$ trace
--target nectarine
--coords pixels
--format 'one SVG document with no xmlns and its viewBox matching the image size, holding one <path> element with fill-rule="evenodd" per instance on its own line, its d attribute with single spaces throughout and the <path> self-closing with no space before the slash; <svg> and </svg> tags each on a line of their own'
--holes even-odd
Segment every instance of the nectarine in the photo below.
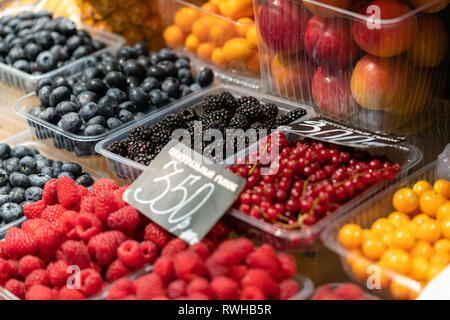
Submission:
<svg viewBox="0 0 450 320">
<path fill-rule="evenodd" d="M 336 7 L 342 9 L 348 9 L 352 1 L 353 0 L 312 0 L 318 2 L 325 5 L 325 6 L 323 6 L 319 4 L 314 4 L 309 0 L 303 0 L 304 6 L 315 15 L 323 17 L 329 17 L 338 15 L 339 13 L 332 9 L 327 8 L 326 6 L 330 6 Z"/>
<path fill-rule="evenodd" d="M 352 38 L 351 27 L 351 23 L 349 20 L 341 18 L 323 18 L 315 16 L 308 21 L 305 37 L 305 48 L 309 55 L 316 63 L 339 67 L 343 67 L 355 61 L 360 56 L 360 49 Z"/>
<path fill-rule="evenodd" d="M 417 37 L 417 18 L 415 15 L 408 17 L 401 17 L 412 11 L 409 6 L 397 0 L 374 0 L 358 12 L 368 18 L 364 20 L 356 20 L 353 25 L 353 33 L 355 41 L 362 49 L 371 54 L 382 57 L 389 57 L 399 55 L 408 49 Z"/>
</svg>

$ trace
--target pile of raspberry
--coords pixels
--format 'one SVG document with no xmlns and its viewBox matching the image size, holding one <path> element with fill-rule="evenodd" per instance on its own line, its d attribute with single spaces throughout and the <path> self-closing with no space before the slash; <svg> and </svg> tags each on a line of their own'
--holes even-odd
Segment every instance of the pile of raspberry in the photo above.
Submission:
<svg viewBox="0 0 450 320">
<path fill-rule="evenodd" d="M 297 269 L 295 260 L 292 256 L 285 253 L 276 253 L 272 246 L 265 244 L 256 249 L 250 240 L 243 238 L 225 241 L 215 250 L 211 251 L 205 244 L 201 243 L 190 246 L 180 246 L 170 250 L 164 249 L 161 255 L 155 262 L 151 273 L 140 277 L 133 281 L 126 277 L 116 281 L 111 287 L 107 294 L 107 300 L 242 300 L 289 299 L 299 292 L 299 284 L 291 277 L 295 275 Z"/>
<path fill-rule="evenodd" d="M 25 205 L 24 214 L 28 218 L 19 229 L 15 227 L 8 230 L 4 241 L 0 241 L 0 285 L 21 299 L 34 300 L 76 300 L 88 298 L 100 292 L 106 285 L 147 264 L 152 264 L 161 252 L 172 251 L 182 241 L 178 239 L 173 239 L 169 233 L 148 219 L 122 200 L 122 196 L 128 186 L 120 188 L 112 179 L 100 179 L 93 184 L 91 190 L 77 184 L 70 178 L 65 176 L 58 179 L 52 179 L 44 186 L 42 200 L 35 203 Z M 211 231 L 203 243 L 207 246 L 213 247 L 218 245 L 220 239 L 228 235 L 228 229 L 220 222 Z M 79 270 L 79 277 L 69 279 L 75 270 Z M 71 285 L 77 284 L 76 278 L 80 279 L 79 287 Z"/>
</svg>

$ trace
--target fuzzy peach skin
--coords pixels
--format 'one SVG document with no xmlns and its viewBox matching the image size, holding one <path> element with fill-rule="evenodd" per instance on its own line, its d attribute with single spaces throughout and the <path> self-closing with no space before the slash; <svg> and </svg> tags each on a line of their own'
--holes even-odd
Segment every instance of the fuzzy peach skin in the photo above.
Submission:
<svg viewBox="0 0 450 320">
<path fill-rule="evenodd" d="M 303 0 L 303 3 L 306 8 L 314 14 L 321 17 L 330 17 L 334 16 L 339 15 L 339 13 L 333 10 L 324 7 L 319 5 L 316 5 L 307 0 Z M 318 2 L 322 3 L 326 5 L 333 6 L 342 9 L 347 9 L 349 8 L 352 1 L 353 0 L 315 0 Z"/>
<path fill-rule="evenodd" d="M 408 18 L 399 18 L 400 17 L 411 12 L 411 8 L 404 3 L 397 0 L 375 0 L 359 11 L 359 13 L 368 17 L 372 17 L 376 15 L 372 9 L 379 7 L 379 16 L 381 20 L 394 20 L 398 17 L 398 21 L 391 22 L 381 21 L 367 21 L 355 20 L 353 26 L 353 35 L 356 42 L 363 50 L 373 55 L 384 57 L 389 57 L 399 55 L 408 49 L 417 38 L 418 25 L 416 16 L 414 15 Z"/>
</svg>

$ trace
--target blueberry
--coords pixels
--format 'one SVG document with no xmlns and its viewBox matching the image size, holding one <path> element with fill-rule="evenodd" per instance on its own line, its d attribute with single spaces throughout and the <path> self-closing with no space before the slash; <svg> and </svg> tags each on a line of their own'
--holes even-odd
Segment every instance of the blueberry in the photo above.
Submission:
<svg viewBox="0 0 450 320">
<path fill-rule="evenodd" d="M 106 95 L 111 97 L 116 100 L 119 104 L 124 102 L 127 101 L 128 96 L 127 95 L 126 93 L 121 90 L 117 88 L 111 88 L 107 91 Z"/>
<path fill-rule="evenodd" d="M 82 57 L 86 56 L 94 51 L 93 47 L 89 45 L 84 45 L 79 47 L 73 52 L 72 57 L 76 59 L 82 58 Z"/>
<path fill-rule="evenodd" d="M 37 66 L 39 71 L 45 73 L 54 70 L 57 66 L 57 62 L 53 54 L 48 51 L 43 51 L 37 56 L 36 60 Z"/>
<path fill-rule="evenodd" d="M 86 83 L 87 82 L 79 81 L 73 86 L 72 90 L 73 94 L 77 96 L 81 93 L 87 91 L 89 91 L 88 87 Z"/>
<path fill-rule="evenodd" d="M 29 73 L 31 72 L 31 68 L 29 62 L 25 60 L 21 59 L 14 62 L 13 67 L 24 72 Z"/>
<path fill-rule="evenodd" d="M 61 125 L 63 130 L 74 133 L 75 132 L 77 132 L 80 128 L 82 124 L 82 119 L 80 115 L 75 112 L 71 112 L 66 114 L 61 118 Z"/>
<path fill-rule="evenodd" d="M 99 78 L 104 76 L 101 70 L 95 66 L 94 66 L 87 68 L 83 73 L 83 80 L 85 81 L 96 78 Z"/>
<path fill-rule="evenodd" d="M 118 116 L 120 120 L 122 123 L 126 123 L 131 121 L 134 120 L 134 116 L 133 115 L 130 111 L 123 109 L 119 111 L 119 115 Z"/>
<path fill-rule="evenodd" d="M 172 77 L 176 76 L 177 72 L 177 68 L 176 68 L 174 63 L 170 61 L 162 61 L 158 63 L 157 66 L 164 70 L 167 76 L 172 76 Z"/>
<path fill-rule="evenodd" d="M 149 105 L 150 101 L 150 98 L 146 91 L 140 87 L 135 87 L 137 88 L 130 88 L 128 92 L 128 95 L 131 102 L 135 105 L 136 105 L 137 109 L 141 109 L 145 108 Z"/>
<path fill-rule="evenodd" d="M 15 203 L 9 202 L 11 203 L 6 203 L 1 206 L 0 209 L 0 217 L 5 223 L 9 223 L 14 221 L 18 219 L 23 215 L 23 211 L 21 206 L 16 203 Z"/>
<path fill-rule="evenodd" d="M 85 130 L 84 133 L 85 136 L 95 136 L 100 135 L 106 132 L 106 130 L 102 125 L 96 124 L 92 124 L 94 125 L 88 125 Z"/>
<path fill-rule="evenodd" d="M 53 174 L 53 172 L 52 171 L 52 176 L 41 173 L 39 174 L 33 174 L 29 176 L 31 186 L 34 187 L 44 188 L 45 184 L 52 178 Z M 48 168 L 50 167 L 45 167 Z"/>
<path fill-rule="evenodd" d="M 29 156 L 33 156 L 32 150 L 29 148 L 24 146 L 18 145 L 20 146 L 15 146 L 11 148 L 11 157 L 24 158 L 22 157 Z"/>
<path fill-rule="evenodd" d="M 20 203 L 24 201 L 25 201 L 25 189 L 21 187 L 15 187 L 13 188 L 12 188 L 9 194 L 11 197 L 12 202 L 16 203 Z"/>
<path fill-rule="evenodd" d="M 137 55 L 137 51 L 135 48 L 128 46 L 122 46 L 117 52 L 116 56 L 119 58 L 131 59 L 136 57 Z"/>
<path fill-rule="evenodd" d="M 10 186 L 9 185 L 5 185 L 7 186 L 0 187 L 0 195 L 9 195 L 9 194 L 11 190 Z"/>
<path fill-rule="evenodd" d="M 42 199 L 42 192 L 43 192 L 42 188 L 34 186 L 27 189 L 26 188 L 25 195 L 25 199 L 28 201 L 38 201 Z"/>
<path fill-rule="evenodd" d="M 158 66 L 154 65 L 155 66 L 150 66 L 147 71 L 147 76 L 155 78 L 159 80 L 162 80 L 167 77 L 167 74 L 165 70 Z"/>
<path fill-rule="evenodd" d="M 0 195 L 0 206 L 1 206 L 6 203 L 11 202 L 11 196 L 8 194 L 4 195 Z"/>
<path fill-rule="evenodd" d="M 57 24 L 58 31 L 62 34 L 66 36 L 70 36 L 76 34 L 77 31 L 75 23 L 71 20 L 66 18 L 58 18 L 59 20 Z"/>
<path fill-rule="evenodd" d="M 9 157 L 11 152 L 11 149 L 9 145 L 4 143 L 0 143 L 0 159 L 5 159 Z"/>
<path fill-rule="evenodd" d="M 105 80 L 107 84 L 111 87 L 119 88 L 120 89 L 125 90 L 127 86 L 127 80 L 124 74 L 120 72 L 116 71 L 111 71 L 106 75 L 104 80 Z"/>
<path fill-rule="evenodd" d="M 18 172 L 12 172 L 9 177 L 9 182 L 11 187 L 15 187 L 28 188 L 30 185 L 29 177 L 25 174 Z"/>
<path fill-rule="evenodd" d="M 64 176 L 70 177 L 70 178 L 74 180 L 75 178 L 75 176 L 70 172 L 64 172 L 64 171 L 60 173 L 57 177 L 58 179 Z"/>
<path fill-rule="evenodd" d="M 130 101 L 126 101 L 126 102 L 120 104 L 119 106 L 119 110 L 126 110 L 130 112 L 131 113 L 136 113 L 137 109 L 135 105 Z"/>
<path fill-rule="evenodd" d="M 95 51 L 98 51 L 106 47 L 106 44 L 103 42 L 99 40 L 93 40 L 91 44 Z"/>
<path fill-rule="evenodd" d="M 11 173 L 12 172 L 19 171 L 19 167 L 20 159 L 15 157 L 12 157 L 4 161 L 4 168 L 6 171 Z"/>
<path fill-rule="evenodd" d="M 77 99 L 78 103 L 81 107 L 87 104 L 88 103 L 93 102 L 97 103 L 98 99 L 97 95 L 93 92 L 89 91 L 86 91 L 81 93 L 77 96 Z"/>
<path fill-rule="evenodd" d="M 39 91 L 38 95 L 39 99 L 40 102 L 43 107 L 48 107 L 49 105 L 49 99 L 52 91 L 50 86 L 43 86 Z"/>
<path fill-rule="evenodd" d="M 110 72 L 114 71 L 118 72 L 121 70 L 120 65 L 118 61 L 104 61 L 100 66 L 100 71 L 101 69 L 102 73 L 106 75 L 107 74 Z"/>
<path fill-rule="evenodd" d="M 88 126 L 93 125 L 99 125 L 104 126 L 106 125 L 106 121 L 104 117 L 100 115 L 96 116 L 95 116 L 88 121 L 87 124 Z"/>
<path fill-rule="evenodd" d="M 63 164 L 63 162 L 59 160 L 56 161 L 55 160 L 52 164 L 52 167 L 55 168 L 61 169 L 61 168 Z"/>
<path fill-rule="evenodd" d="M 60 87 L 65 87 L 70 90 L 71 86 L 68 79 L 64 77 L 60 76 L 58 76 L 54 78 L 53 79 L 51 83 L 52 89 L 54 90 Z"/>
<path fill-rule="evenodd" d="M 54 170 L 55 168 L 48 166 L 43 168 L 42 168 L 40 172 L 41 172 L 42 175 L 44 175 L 52 177 L 54 176 Z M 33 184 L 31 181 L 31 175 L 30 178 L 30 183 Z"/>
<path fill-rule="evenodd" d="M 50 19 L 53 17 L 53 13 L 51 11 L 45 10 L 40 10 L 36 12 L 35 11 L 35 16 L 38 18 L 46 17 Z"/>
<path fill-rule="evenodd" d="M 127 76 L 127 83 L 128 87 L 136 87 L 140 86 L 140 82 L 142 82 L 137 78 L 129 76 L 128 78 Z"/>
<path fill-rule="evenodd" d="M 181 84 L 190 85 L 193 83 L 194 83 L 194 78 L 191 71 L 190 70 L 185 68 L 180 68 L 177 73 L 177 77 L 181 83 Z"/>
<path fill-rule="evenodd" d="M 0 186 L 2 187 L 8 184 L 8 172 L 6 170 L 2 169 L 0 169 Z"/>
<path fill-rule="evenodd" d="M 97 94 L 97 96 L 104 96 L 106 93 L 108 89 L 107 85 L 101 80 L 99 79 L 90 79 L 92 80 L 88 80 L 86 84 L 89 91 L 91 91 Z"/>
<path fill-rule="evenodd" d="M 0 41 L 0 54 L 1 56 L 5 56 L 9 51 L 9 46 L 7 42 L 5 41 Z"/>
<path fill-rule="evenodd" d="M 168 102 L 168 97 L 165 93 L 158 89 L 154 89 L 156 90 L 152 90 L 149 94 L 151 101 L 152 104 L 157 106 L 159 107 L 163 105 Z"/>
<path fill-rule="evenodd" d="M 118 127 L 122 125 L 123 124 L 122 121 L 114 117 L 110 117 L 112 118 L 107 119 L 107 127 L 112 130 L 113 129 Z"/>
<path fill-rule="evenodd" d="M 202 90 L 202 88 L 199 84 L 195 83 L 191 85 L 190 88 L 192 91 L 198 91 Z"/>
<path fill-rule="evenodd" d="M 204 87 L 208 86 L 212 83 L 214 79 L 214 75 L 213 71 L 209 68 L 203 68 L 197 75 L 197 82 L 200 86 L 204 88 Z"/>
<path fill-rule="evenodd" d="M 136 60 L 137 63 L 142 67 L 146 69 L 150 66 L 151 66 L 151 63 L 148 57 L 147 56 L 141 55 Z"/>
<path fill-rule="evenodd" d="M 180 58 L 175 61 L 175 67 L 178 69 L 190 69 L 190 61 L 187 60 L 183 58 Z"/>
<path fill-rule="evenodd" d="M 148 77 L 142 82 L 141 87 L 148 93 L 155 89 L 159 89 L 161 88 L 161 84 L 160 83 L 157 79 L 152 77 Z"/>
<path fill-rule="evenodd" d="M 73 175 L 77 177 L 81 175 L 82 171 L 82 167 L 79 164 L 71 162 L 67 162 L 62 165 L 61 170 L 64 171 L 71 172 Z"/>
<path fill-rule="evenodd" d="M 26 156 L 21 159 L 19 163 L 20 168 L 20 172 L 26 175 L 29 175 L 35 173 L 37 169 L 36 160 L 35 161 L 34 157 Z"/>
<path fill-rule="evenodd" d="M 57 105 L 55 109 L 57 114 L 61 117 L 66 114 L 70 112 L 77 112 L 79 109 L 78 105 L 72 102 L 66 101 L 62 101 Z"/>
<path fill-rule="evenodd" d="M 80 116 L 84 119 L 82 120 L 88 121 L 94 117 L 98 115 L 98 108 L 97 104 L 93 102 L 89 102 L 82 107 L 79 112 Z"/>
<path fill-rule="evenodd" d="M 118 102 L 116 99 L 109 96 L 103 96 L 98 103 L 98 113 L 102 116 L 106 118 L 113 117 L 115 114 L 115 110 L 118 110 L 118 106 L 119 106 Z"/>
<path fill-rule="evenodd" d="M 166 92 L 167 93 L 169 97 L 178 98 L 178 97 L 180 93 L 180 83 L 177 79 L 173 78 L 168 78 L 162 82 L 161 87 L 162 91 Z"/>
<path fill-rule="evenodd" d="M 65 86 L 59 86 L 54 89 L 50 95 L 49 99 L 49 103 L 51 107 L 55 107 L 61 102 L 70 100 L 71 94 L 70 90 Z"/>
<path fill-rule="evenodd" d="M 45 121 L 50 123 L 55 124 L 59 121 L 60 118 L 56 112 L 55 108 L 51 107 L 48 108 L 44 110 L 39 114 L 39 118 Z"/>
<path fill-rule="evenodd" d="M 162 48 L 157 54 L 160 61 L 165 60 L 172 61 L 176 61 L 178 57 L 177 56 L 174 51 L 170 50 L 172 49 Z"/>
<path fill-rule="evenodd" d="M 44 87 L 45 86 L 50 86 L 51 88 L 52 82 L 51 78 L 45 77 L 38 80 L 35 85 L 35 91 L 38 96 L 40 89 Z"/>
<path fill-rule="evenodd" d="M 149 53 L 149 49 L 148 45 L 144 42 L 139 42 L 134 45 L 134 49 L 136 50 L 136 54 L 139 56 L 147 56 Z"/>
<path fill-rule="evenodd" d="M 51 165 L 49 160 L 45 159 L 39 159 L 35 157 L 36 163 L 36 172 L 41 172 L 41 170 L 45 167 L 47 167 Z"/>
<path fill-rule="evenodd" d="M 67 37 L 64 36 L 58 33 L 59 32 L 51 31 L 50 34 L 53 40 L 54 44 L 59 45 L 65 45 L 66 41 L 67 41 Z"/>
<path fill-rule="evenodd" d="M 191 92 L 192 94 L 192 91 L 190 87 L 186 85 L 182 85 L 180 86 L 181 92 L 181 96 L 184 97 L 190 94 Z"/>
<path fill-rule="evenodd" d="M 8 57 L 10 58 L 11 62 L 12 63 L 13 63 L 18 60 L 27 58 L 26 57 L 26 55 L 24 49 L 18 46 L 14 46 L 9 50 Z"/>
<path fill-rule="evenodd" d="M 139 64 L 134 60 L 129 60 L 124 63 L 122 68 L 125 75 L 135 77 L 139 79 L 144 79 L 146 75 L 146 70 Z"/>
</svg>

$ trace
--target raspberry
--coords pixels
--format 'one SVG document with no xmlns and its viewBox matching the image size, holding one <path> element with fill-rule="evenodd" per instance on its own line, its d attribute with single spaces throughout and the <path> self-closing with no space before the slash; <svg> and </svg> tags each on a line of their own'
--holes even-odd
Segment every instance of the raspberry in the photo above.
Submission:
<svg viewBox="0 0 450 320">
<path fill-rule="evenodd" d="M 56 222 L 54 224 L 50 224 L 44 225 L 40 227 L 36 230 L 34 234 L 39 247 L 49 249 L 49 250 L 57 248 L 63 240 L 65 236 L 62 224 L 60 224 L 60 228 L 58 228 Z"/>
<path fill-rule="evenodd" d="M 171 239 L 164 247 L 161 252 L 161 256 L 173 257 L 187 248 L 187 243 L 182 240 L 178 238 Z"/>
<path fill-rule="evenodd" d="M 6 245 L 4 241 L 1 241 L 0 244 L 0 259 L 7 259 L 8 257 L 6 253 Z"/>
<path fill-rule="evenodd" d="M 80 194 L 81 198 L 82 199 L 87 196 L 89 195 L 89 189 L 82 185 L 78 185 L 78 190 Z"/>
<path fill-rule="evenodd" d="M 4 288 L 13 294 L 18 298 L 22 300 L 25 299 L 26 289 L 24 282 L 20 281 L 16 279 L 9 279 L 4 286 Z"/>
<path fill-rule="evenodd" d="M 30 255 L 26 255 L 19 260 L 18 269 L 18 271 L 21 277 L 25 278 L 33 271 L 38 269 L 42 269 L 44 268 L 44 264 L 42 260 L 35 256 Z"/>
<path fill-rule="evenodd" d="M 10 279 L 11 278 L 17 278 L 21 275 L 19 275 L 18 266 L 19 265 L 18 261 L 14 260 L 7 260 L 6 263 Z"/>
<path fill-rule="evenodd" d="M 122 199 L 125 192 L 129 187 L 129 185 L 126 185 L 122 187 L 114 191 L 114 192 L 116 195 L 118 197 Z"/>
<path fill-rule="evenodd" d="M 277 259 L 275 251 L 273 247 L 267 244 L 265 244 L 248 255 L 246 262 L 250 268 L 257 268 L 265 270 L 271 275 L 277 279 L 280 272 L 281 267 Z"/>
<path fill-rule="evenodd" d="M 69 266 L 67 262 L 63 260 L 59 260 L 51 263 L 47 266 L 46 271 L 49 275 L 50 281 L 54 286 L 58 287 L 63 286 L 66 282 L 69 275 L 67 272 Z"/>
<path fill-rule="evenodd" d="M 174 299 L 180 297 L 184 295 L 186 291 L 186 282 L 180 279 L 170 282 L 166 289 L 167 295 L 169 298 Z"/>
<path fill-rule="evenodd" d="M 61 216 L 66 210 L 64 207 L 58 204 L 47 207 L 43 212 L 42 211 L 41 218 L 50 222 L 53 222 L 59 219 Z"/>
<path fill-rule="evenodd" d="M 177 277 L 181 279 L 186 281 L 190 281 L 198 276 L 202 276 L 206 274 L 206 268 L 204 264 L 196 254 L 188 251 L 184 251 L 176 255 L 173 259 L 175 273 Z"/>
<path fill-rule="evenodd" d="M 144 259 L 142 255 L 140 245 L 138 241 L 132 240 L 126 240 L 120 245 L 117 250 L 117 254 L 118 258 L 122 261 L 124 265 L 132 269 L 137 269 L 141 268 L 144 264 Z"/>
<path fill-rule="evenodd" d="M 42 199 L 45 203 L 47 205 L 54 205 L 58 203 L 57 190 L 57 183 L 58 183 L 57 179 L 51 179 L 45 184 L 42 195 Z"/>
<path fill-rule="evenodd" d="M 161 257 L 156 260 L 156 261 L 153 267 L 153 273 L 158 274 L 164 282 L 164 283 L 168 283 L 173 279 L 175 275 L 173 262 L 171 258 L 167 257 Z"/>
<path fill-rule="evenodd" d="M 126 278 L 122 278 L 122 279 L 117 280 L 109 290 L 107 296 L 106 300 L 122 300 L 126 297 L 130 295 L 134 295 L 135 294 L 135 290 L 133 284 L 130 280 Z"/>
<path fill-rule="evenodd" d="M 207 245 L 201 242 L 195 244 L 190 246 L 188 250 L 197 254 L 202 260 L 206 260 L 209 257 L 210 253 L 209 249 Z"/>
<path fill-rule="evenodd" d="M 96 201 L 95 197 L 91 196 L 86 196 L 88 197 L 83 198 L 80 204 L 80 212 L 82 213 L 86 212 L 91 213 L 95 213 L 95 201 Z"/>
<path fill-rule="evenodd" d="M 95 214 L 101 221 L 106 222 L 109 215 L 124 206 L 124 202 L 120 199 L 115 196 L 113 192 L 104 191 L 99 193 L 96 197 L 95 206 Z"/>
<path fill-rule="evenodd" d="M 44 225 L 46 225 L 50 224 L 50 222 L 46 220 L 39 218 L 35 218 L 37 219 L 26 220 L 22 223 L 21 228 L 24 231 L 34 234 L 35 230 Z"/>
<path fill-rule="evenodd" d="M 34 203 L 29 203 L 25 205 L 24 204 L 23 211 L 24 215 L 29 219 L 33 219 L 40 218 L 43 211 L 47 206 L 45 202 L 41 200 Z"/>
<path fill-rule="evenodd" d="M 191 295 L 190 294 L 187 298 L 186 296 L 186 300 L 210 300 L 210 297 L 207 295 L 200 293 L 195 293 Z"/>
<path fill-rule="evenodd" d="M 88 249 L 91 256 L 94 259 L 102 266 L 110 264 L 116 257 L 116 251 L 119 246 L 123 242 L 127 239 L 125 235 L 122 232 L 114 230 L 115 231 L 109 231 L 103 232 L 94 236 L 89 240 L 88 245 Z"/>
<path fill-rule="evenodd" d="M 127 234 L 131 233 L 139 224 L 139 214 L 136 209 L 128 205 L 110 214 L 107 219 L 107 223 L 108 227 L 112 230 L 118 230 L 123 232 Z"/>
<path fill-rule="evenodd" d="M 223 237 L 228 236 L 229 232 L 230 232 L 229 228 L 224 222 L 220 221 L 216 223 L 210 231 L 209 230 L 208 236 L 217 237 Z"/>
<path fill-rule="evenodd" d="M 244 288 L 241 293 L 240 296 L 240 300 L 265 300 L 267 299 L 265 295 L 260 289 L 256 287 L 249 286 L 245 288 Z"/>
<path fill-rule="evenodd" d="M 238 298 L 238 291 L 239 287 L 237 283 L 233 280 L 227 277 L 221 276 L 213 278 L 210 284 L 211 291 L 214 298 L 218 300 L 234 300 Z"/>
<path fill-rule="evenodd" d="M 37 242 L 33 234 L 27 232 L 15 227 L 11 227 L 7 232 L 5 238 L 5 247 L 7 255 L 12 258 L 20 258 L 26 255 L 32 255 L 36 252 L 38 248 L 37 246 Z"/>
<path fill-rule="evenodd" d="M 81 271 L 80 276 L 80 287 L 79 291 L 86 297 L 90 297 L 98 292 L 102 289 L 103 281 L 101 276 L 98 272 L 91 268 L 89 268 Z"/>
<path fill-rule="evenodd" d="M 156 247 L 153 242 L 149 241 L 142 241 L 140 244 L 140 248 L 142 256 L 144 260 L 144 263 L 152 263 L 155 261 L 158 252 Z"/>
<path fill-rule="evenodd" d="M 242 277 L 241 283 L 242 289 L 250 286 L 259 288 L 269 299 L 277 299 L 279 295 L 279 288 L 277 282 L 274 281 L 267 271 L 260 269 L 250 269 L 247 273 L 243 279 Z"/>
<path fill-rule="evenodd" d="M 70 289 L 69 287 L 65 286 L 63 286 L 60 290 L 58 294 L 59 301 L 60 300 L 84 300 L 85 298 L 83 294 L 75 289 Z"/>
<path fill-rule="evenodd" d="M 11 278 L 10 274 L 11 272 L 9 264 L 7 262 L 9 261 L 2 259 L 0 259 L 0 283 L 1 285 L 10 278 Z"/>
<path fill-rule="evenodd" d="M 217 258 L 218 259 L 212 258 L 211 257 L 206 261 L 206 265 L 208 272 L 211 277 L 222 276 L 227 276 L 229 273 L 229 267 L 224 265 L 221 263 L 219 263 L 220 260 L 225 261 L 227 260 L 222 260 L 222 258 Z M 219 253 L 215 253 L 216 258 Z"/>
<path fill-rule="evenodd" d="M 299 292 L 298 282 L 292 279 L 285 279 L 287 280 L 283 280 L 280 284 L 280 299 L 283 300 L 287 300 L 289 299 Z"/>
<path fill-rule="evenodd" d="M 48 273 L 43 269 L 37 269 L 30 273 L 25 279 L 25 285 L 27 289 L 30 289 L 33 285 L 37 285 L 37 284 L 45 286 L 50 286 L 50 279 Z"/>
<path fill-rule="evenodd" d="M 85 241 L 87 241 L 94 236 L 98 234 L 102 231 L 103 227 L 102 223 L 98 217 L 91 213 L 85 212 L 76 215 L 75 225 L 73 229 L 69 233 L 69 237 L 73 239 L 79 239 Z"/>
<path fill-rule="evenodd" d="M 214 259 L 220 264 L 227 266 L 229 266 L 243 263 L 248 255 L 252 252 L 254 248 L 253 244 L 250 240 L 243 238 L 237 239 L 224 241 L 211 256 L 209 259 Z"/>
<path fill-rule="evenodd" d="M 70 177 L 64 176 L 58 179 L 57 188 L 57 195 L 59 203 L 66 209 L 72 209 L 79 210 L 79 207 L 81 199 L 81 195 L 77 184 Z"/>
<path fill-rule="evenodd" d="M 106 191 L 114 191 L 118 189 L 119 189 L 117 184 L 114 180 L 106 178 L 102 178 L 94 182 L 94 183 L 91 188 L 90 195 L 95 196 L 96 196 L 100 193 Z"/>
<path fill-rule="evenodd" d="M 82 241 L 68 240 L 61 245 L 56 254 L 57 258 L 66 261 L 70 265 L 77 265 L 81 269 L 88 268 L 91 264 L 88 248 Z"/>
<path fill-rule="evenodd" d="M 297 271 L 297 267 L 295 259 L 293 256 L 285 253 L 278 253 L 277 256 L 278 263 L 281 268 L 283 276 L 283 278 L 289 278 L 295 275 Z"/>
<path fill-rule="evenodd" d="M 211 292 L 208 280 L 202 277 L 198 277 L 196 278 L 195 278 L 187 285 L 186 292 L 188 296 L 199 293 L 209 296 L 211 295 Z"/>
<path fill-rule="evenodd" d="M 132 270 L 131 270 L 124 265 L 119 259 L 117 259 L 111 263 L 107 269 L 106 273 L 105 278 L 108 282 L 112 282 L 132 272 Z"/>
<path fill-rule="evenodd" d="M 339 286 L 339 287 L 334 290 L 334 294 L 338 297 L 343 300 L 354 300 L 358 299 L 363 296 L 363 292 L 361 288 L 358 286 L 354 284 L 350 283 L 346 283 Z"/>
<path fill-rule="evenodd" d="M 234 280 L 240 282 L 241 280 L 246 274 L 248 270 L 248 266 L 244 265 L 238 265 L 230 267 L 229 272 L 229 277 Z"/>
<path fill-rule="evenodd" d="M 328 285 L 324 285 L 320 287 L 319 287 L 314 294 L 311 299 L 312 300 L 339 300 L 337 296 L 334 293 L 333 289 Z"/>
<path fill-rule="evenodd" d="M 58 220 L 59 221 L 62 223 L 64 230 L 66 234 L 74 228 L 76 223 L 76 219 L 79 214 L 78 213 L 78 212 L 70 210 L 68 210 L 64 212 L 63 213 Z"/>
<path fill-rule="evenodd" d="M 144 235 L 144 240 L 150 241 L 154 243 L 155 244 L 157 248 L 161 249 L 162 248 L 170 241 L 171 237 L 169 233 L 165 230 L 153 222 L 148 224 L 145 228 Z"/>
<path fill-rule="evenodd" d="M 166 295 L 163 281 L 158 274 L 154 273 L 147 275 L 140 278 L 136 290 L 136 295 L 139 300 L 150 300 L 155 297 L 162 296 Z"/>
<path fill-rule="evenodd" d="M 33 286 L 27 291 L 26 296 L 25 295 L 26 300 L 57 300 L 58 298 L 57 294 L 51 289 L 45 286 L 37 284 Z"/>
</svg>

